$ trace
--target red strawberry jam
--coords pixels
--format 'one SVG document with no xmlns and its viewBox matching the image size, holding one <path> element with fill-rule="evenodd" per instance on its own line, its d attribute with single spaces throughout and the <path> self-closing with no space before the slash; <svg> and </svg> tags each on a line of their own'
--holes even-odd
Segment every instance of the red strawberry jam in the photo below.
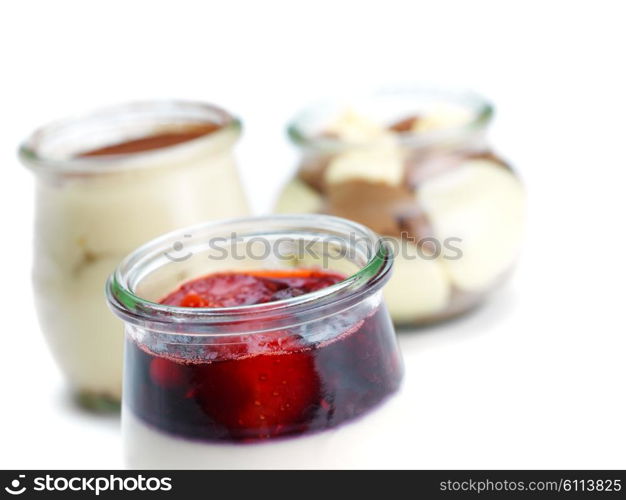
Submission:
<svg viewBox="0 0 626 500">
<path fill-rule="evenodd" d="M 305 336 L 289 330 L 218 337 L 206 344 L 158 346 L 151 350 L 128 340 L 126 400 L 136 415 L 162 430 L 196 439 L 249 441 L 319 430 L 336 426 L 369 410 L 398 388 L 402 373 L 392 328 L 386 312 L 378 307 L 366 317 L 346 322 L 344 318 L 316 321 Z M 343 279 L 342 275 L 312 270 L 217 273 L 187 282 L 164 298 L 160 303 L 185 307 L 227 307 L 265 303 L 306 294 L 335 284 Z M 326 336 L 326 330 L 335 332 Z"/>
<path fill-rule="evenodd" d="M 288 271 L 265 271 L 217 273 L 187 282 L 163 299 L 160 303 L 186 307 L 229 307 L 264 303 L 298 296 L 318 290 L 342 281 L 344 277 L 338 274 L 309 270 L 292 270 Z"/>
</svg>

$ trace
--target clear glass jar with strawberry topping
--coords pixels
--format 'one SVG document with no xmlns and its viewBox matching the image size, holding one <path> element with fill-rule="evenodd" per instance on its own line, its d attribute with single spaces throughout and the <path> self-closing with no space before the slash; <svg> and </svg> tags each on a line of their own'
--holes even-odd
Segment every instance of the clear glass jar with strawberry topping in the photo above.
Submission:
<svg viewBox="0 0 626 500">
<path fill-rule="evenodd" d="M 119 408 L 121 394 L 123 341 L 116 333 L 121 324 L 107 309 L 103 288 L 107 278 L 123 257 L 143 242 L 176 228 L 212 219 L 247 215 L 248 210 L 232 151 L 240 135 L 240 121 L 227 112 L 210 104 L 181 101 L 150 101 L 119 105 L 53 123 L 35 131 L 20 148 L 20 159 L 36 176 L 36 212 L 33 280 L 37 310 L 41 326 L 52 352 L 80 403 L 93 409 Z"/>
<path fill-rule="evenodd" d="M 446 319 L 465 312 L 479 304 L 505 281 L 513 267 L 521 245 L 525 203 L 524 188 L 510 165 L 492 151 L 486 140 L 486 132 L 492 116 L 492 105 L 472 92 L 406 88 L 401 88 L 377 94 L 318 104 L 300 113 L 289 126 L 289 135 L 302 154 L 297 174 L 284 186 L 275 210 L 280 213 L 326 213 L 357 221 L 386 236 L 396 250 L 395 272 L 384 292 L 391 315 L 397 324 L 418 325 Z"/>
<path fill-rule="evenodd" d="M 390 248 L 368 229 L 356 223 L 330 216 L 304 215 L 240 219 L 202 225 L 170 233 L 143 246 L 124 260 L 108 281 L 107 291 L 110 308 L 126 323 L 126 346 L 122 419 L 126 461 L 131 467 L 186 468 L 215 468 L 327 467 L 347 461 L 383 464 L 377 450 L 363 445 L 370 435 L 384 435 L 385 415 L 401 383 L 403 368 L 391 320 L 382 299 L 381 289 L 390 276 L 392 257 Z"/>
</svg>

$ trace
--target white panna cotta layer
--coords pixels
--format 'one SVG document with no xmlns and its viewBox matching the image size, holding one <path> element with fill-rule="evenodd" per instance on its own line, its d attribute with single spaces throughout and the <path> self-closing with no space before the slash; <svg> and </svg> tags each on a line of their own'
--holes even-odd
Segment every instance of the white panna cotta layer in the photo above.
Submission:
<svg viewBox="0 0 626 500">
<path fill-rule="evenodd" d="M 195 441 L 161 431 L 145 423 L 125 405 L 122 411 L 122 426 L 126 467 L 137 469 L 303 469 L 380 468 L 393 467 L 391 458 L 402 445 L 403 439 L 401 432 L 402 399 L 397 392 L 381 403 L 378 407 L 354 420 L 334 428 L 309 434 L 271 440 L 264 442 L 243 444 Z"/>
<path fill-rule="evenodd" d="M 54 356 L 73 387 L 77 390 L 119 399 L 121 394 L 123 335 L 123 325 L 108 309 L 104 294 L 105 282 L 122 258 L 135 248 L 157 236 L 175 229 L 207 220 L 246 215 L 248 209 L 230 148 L 237 136 L 225 134 L 219 140 L 197 140 L 168 149 L 141 154 L 128 159 L 128 169 L 119 169 L 119 165 L 109 174 L 68 177 L 55 181 L 43 179 L 38 182 L 35 252 L 33 279 L 39 319 Z"/>
</svg>

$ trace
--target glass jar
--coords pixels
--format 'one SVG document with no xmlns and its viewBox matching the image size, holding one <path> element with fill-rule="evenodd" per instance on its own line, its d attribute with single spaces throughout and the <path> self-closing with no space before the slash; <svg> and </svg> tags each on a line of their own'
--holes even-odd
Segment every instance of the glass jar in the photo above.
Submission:
<svg viewBox="0 0 626 500">
<path fill-rule="evenodd" d="M 121 393 L 123 340 L 117 334 L 121 324 L 107 309 L 103 289 L 106 279 L 125 255 L 142 243 L 166 231 L 209 219 L 246 215 L 248 211 L 233 156 L 233 148 L 240 135 L 240 122 L 224 110 L 208 104 L 179 101 L 153 101 L 121 105 L 53 123 L 35 131 L 20 148 L 20 160 L 35 174 L 37 186 L 34 264 L 34 290 L 39 321 L 55 358 L 80 402 L 94 410 L 119 405 Z"/>
<path fill-rule="evenodd" d="M 365 227 L 336 217 L 305 215 L 239 219 L 201 225 L 173 232 L 144 245 L 124 260 L 107 283 L 109 306 L 125 323 L 126 345 L 122 425 L 127 465 L 142 468 L 215 468 L 324 467 L 341 462 L 356 451 L 368 434 L 384 434 L 380 427 L 390 396 L 398 390 L 402 375 L 402 365 L 391 320 L 382 300 L 381 289 L 389 277 L 392 264 L 390 248 Z M 222 271 L 289 272 L 306 268 L 341 273 L 345 280 L 306 294 L 266 303 L 229 307 L 181 307 L 165 304 L 161 299 L 191 279 Z"/>
<path fill-rule="evenodd" d="M 492 118 L 492 106 L 479 96 L 469 92 L 404 88 L 346 101 L 322 103 L 300 113 L 288 127 L 289 136 L 300 149 L 302 158 L 296 175 L 283 189 L 276 206 L 278 213 L 324 213 L 340 216 L 362 223 L 387 238 L 396 250 L 395 272 L 384 292 L 394 323 L 402 325 L 419 325 L 443 320 L 465 312 L 479 304 L 502 284 L 510 274 L 521 244 L 525 204 L 523 187 L 510 165 L 492 151 L 486 141 L 486 130 Z"/>
</svg>

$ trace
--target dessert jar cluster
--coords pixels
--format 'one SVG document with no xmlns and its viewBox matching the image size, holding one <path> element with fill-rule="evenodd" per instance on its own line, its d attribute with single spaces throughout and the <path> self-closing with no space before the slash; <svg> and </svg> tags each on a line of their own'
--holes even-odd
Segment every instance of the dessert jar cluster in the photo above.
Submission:
<svg viewBox="0 0 626 500">
<path fill-rule="evenodd" d="M 179 101 L 155 101 L 117 106 L 53 123 L 34 132 L 20 148 L 21 161 L 35 174 L 37 185 L 34 266 L 33 275 L 37 311 L 42 329 L 58 363 L 82 403 L 96 408 L 119 403 L 121 392 L 123 340 L 120 334 L 121 324 L 107 308 L 103 293 L 106 279 L 125 255 L 144 242 L 166 231 L 210 219 L 246 215 L 248 211 L 233 157 L 233 147 L 240 134 L 240 122 L 224 110 L 207 104 Z"/>
<path fill-rule="evenodd" d="M 182 229 L 146 244 L 124 260 L 106 285 L 110 307 L 125 323 L 126 348 L 122 424 L 126 461 L 130 467 L 189 468 L 279 468 L 328 467 L 365 462 L 382 464 L 371 447 L 360 453 L 360 442 L 380 429 L 382 419 L 400 385 L 403 369 L 391 320 L 382 299 L 382 288 L 389 278 L 392 262 L 391 249 L 372 232 L 359 224 L 329 216 L 305 215 L 239 219 Z M 303 266 L 302 250 L 306 251 L 307 266 Z"/>
<path fill-rule="evenodd" d="M 364 224 L 387 238 L 396 251 L 395 272 L 384 292 L 391 315 L 398 325 L 420 325 L 452 317 L 475 307 L 505 281 L 515 262 L 521 243 L 525 205 L 524 189 L 511 166 L 491 150 L 486 141 L 486 130 L 492 117 L 492 107 L 480 97 L 468 92 L 416 89 L 401 89 L 349 101 L 322 103 L 300 113 L 289 126 L 288 133 L 301 152 L 301 160 L 296 175 L 284 188 L 277 202 L 276 211 L 282 213 L 324 213 L 344 217 Z"/>
</svg>

